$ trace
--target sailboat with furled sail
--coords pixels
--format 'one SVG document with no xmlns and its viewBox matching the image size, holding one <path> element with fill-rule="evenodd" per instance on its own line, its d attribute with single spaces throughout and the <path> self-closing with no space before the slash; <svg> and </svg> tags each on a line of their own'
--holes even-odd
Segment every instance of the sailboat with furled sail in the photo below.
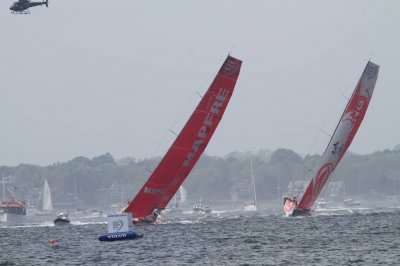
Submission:
<svg viewBox="0 0 400 266">
<path fill-rule="evenodd" d="M 319 165 L 304 194 L 298 202 L 295 196 L 284 198 L 284 211 L 287 216 L 309 215 L 312 207 L 318 196 L 331 175 L 349 147 L 360 126 L 369 105 L 377 79 L 379 70 L 379 66 L 369 61 L 365 68 L 359 81 L 347 105 L 324 153 L 320 161 Z"/>
<path fill-rule="evenodd" d="M 235 85 L 239 75 L 241 67 L 241 61 L 229 55 L 226 59 L 212 83 L 181 131 L 163 158 L 135 197 L 123 211 L 132 213 L 134 222 L 156 222 L 160 213 L 167 205 L 189 174 L 208 144 L 222 117 L 234 90 Z"/>
<path fill-rule="evenodd" d="M 254 175 L 252 159 L 251 161 L 250 159 L 251 180 L 252 184 L 252 200 L 248 202 L 245 203 L 244 210 L 247 211 L 257 211 L 257 204 L 256 193 Z"/>
</svg>

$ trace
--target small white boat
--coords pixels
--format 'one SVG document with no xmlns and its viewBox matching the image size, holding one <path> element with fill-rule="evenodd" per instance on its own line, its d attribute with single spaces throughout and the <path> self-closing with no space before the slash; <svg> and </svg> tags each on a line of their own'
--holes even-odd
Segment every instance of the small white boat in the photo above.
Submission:
<svg viewBox="0 0 400 266">
<path fill-rule="evenodd" d="M 200 199 L 198 203 L 196 203 L 192 209 L 193 212 L 200 213 L 211 213 L 212 211 L 210 207 L 208 206 L 204 206 L 202 203 L 201 196 Z"/>
<path fill-rule="evenodd" d="M 327 203 L 325 199 L 323 198 L 321 198 L 317 203 L 317 208 L 325 208 L 327 207 Z"/>
<path fill-rule="evenodd" d="M 252 202 L 247 202 L 246 204 L 245 202 L 244 210 L 247 211 L 257 211 L 258 209 L 256 205 Z"/>
</svg>

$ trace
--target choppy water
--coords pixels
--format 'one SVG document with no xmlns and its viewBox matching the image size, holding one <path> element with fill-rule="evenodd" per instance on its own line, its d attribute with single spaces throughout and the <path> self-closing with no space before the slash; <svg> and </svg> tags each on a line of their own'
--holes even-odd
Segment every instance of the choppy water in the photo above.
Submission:
<svg viewBox="0 0 400 266">
<path fill-rule="evenodd" d="M 0 265 L 79 265 L 83 264 L 94 265 L 171 265 L 194 264 L 217 265 L 372 265 L 400 265 L 400 209 L 358 209 L 354 210 L 333 210 L 318 212 L 313 217 L 288 218 L 280 214 L 274 214 L 261 211 L 256 213 L 234 212 L 221 212 L 207 216 L 198 216 L 186 214 L 163 225 L 136 226 L 136 230 L 146 234 L 142 239 L 130 241 L 98 242 L 98 235 L 106 230 L 105 217 L 90 220 L 76 221 L 71 225 L 54 226 L 49 223 L 19 226 L 0 226 Z M 51 245 L 48 239 L 55 239 L 58 246 Z"/>
</svg>

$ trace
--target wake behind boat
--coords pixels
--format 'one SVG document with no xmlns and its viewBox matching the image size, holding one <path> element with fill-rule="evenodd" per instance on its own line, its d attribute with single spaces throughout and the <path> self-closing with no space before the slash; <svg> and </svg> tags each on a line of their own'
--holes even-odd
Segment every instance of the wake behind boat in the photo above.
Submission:
<svg viewBox="0 0 400 266">
<path fill-rule="evenodd" d="M 134 221 L 139 222 L 155 222 L 161 211 L 165 208 L 189 174 L 208 144 L 222 117 L 234 90 L 235 85 L 239 75 L 241 66 L 241 61 L 228 55 L 214 80 L 189 119 L 174 142 L 153 172 L 135 197 L 123 211 L 132 213 Z"/>
<path fill-rule="evenodd" d="M 349 147 L 360 126 L 369 105 L 377 79 L 379 70 L 379 66 L 369 61 L 366 66 L 360 79 L 348 103 L 332 137 L 320 161 L 318 169 L 313 177 L 310 181 L 306 191 L 298 203 L 296 197 L 284 197 L 284 211 L 287 216 L 305 215 L 309 215 L 313 205 L 324 186 Z"/>
</svg>

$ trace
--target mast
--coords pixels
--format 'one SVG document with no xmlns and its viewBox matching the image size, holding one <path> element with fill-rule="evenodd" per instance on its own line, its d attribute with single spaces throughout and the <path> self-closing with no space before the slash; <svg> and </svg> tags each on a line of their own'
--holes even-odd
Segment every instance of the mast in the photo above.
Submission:
<svg viewBox="0 0 400 266">
<path fill-rule="evenodd" d="M 148 216 L 155 210 L 164 209 L 187 177 L 205 149 L 209 142 L 221 119 L 233 93 L 235 85 L 239 75 L 242 62 L 235 58 L 228 56 L 223 64 L 214 80 L 179 134 L 152 174 L 132 201 L 124 210 L 126 212 L 132 212 L 134 218 L 139 218 Z"/>
<path fill-rule="evenodd" d="M 4 181 L 5 177 L 3 175 L 2 179 L 2 183 L 3 189 L 2 187 L 3 191 L 2 190 L 3 194 L 2 197 L 3 195 L 3 201 L 7 200 L 5 198 L 5 179 Z"/>
<path fill-rule="evenodd" d="M 177 195 L 175 194 L 173 198 L 174 198 L 174 201 L 173 208 L 177 208 L 178 206 Z"/>
<path fill-rule="evenodd" d="M 253 195 L 254 205 L 257 206 L 256 194 L 255 183 L 254 176 L 253 167 L 252 160 L 250 160 L 251 168 L 251 177 L 253 188 Z"/>
<path fill-rule="evenodd" d="M 74 194 L 75 208 L 78 208 L 77 199 L 78 199 L 77 194 L 76 182 L 76 178 L 74 175 Z"/>
<path fill-rule="evenodd" d="M 315 173 L 299 203 L 298 208 L 301 209 L 310 209 L 338 164 L 343 157 L 350 145 L 361 124 L 366 112 L 374 90 L 379 70 L 379 66 L 369 61 L 366 66 L 347 105 L 328 144 L 320 161 L 318 169 Z"/>
<path fill-rule="evenodd" d="M 279 180 L 277 177 L 276 181 L 277 179 L 277 189 L 278 197 L 276 197 L 280 199 L 281 198 L 280 187 Z"/>
<path fill-rule="evenodd" d="M 121 187 L 121 204 L 124 204 L 124 192 L 122 184 Z"/>
<path fill-rule="evenodd" d="M 7 200 L 6 193 L 7 187 L 6 189 L 6 184 L 12 184 L 11 177 L 9 176 L 5 177 L 3 174 L 2 179 L 2 190 L 3 194 L 2 197 L 3 201 L 6 201 Z M 10 191 L 10 189 L 8 189 L 12 195 L 13 197 L 13 191 Z"/>
</svg>

